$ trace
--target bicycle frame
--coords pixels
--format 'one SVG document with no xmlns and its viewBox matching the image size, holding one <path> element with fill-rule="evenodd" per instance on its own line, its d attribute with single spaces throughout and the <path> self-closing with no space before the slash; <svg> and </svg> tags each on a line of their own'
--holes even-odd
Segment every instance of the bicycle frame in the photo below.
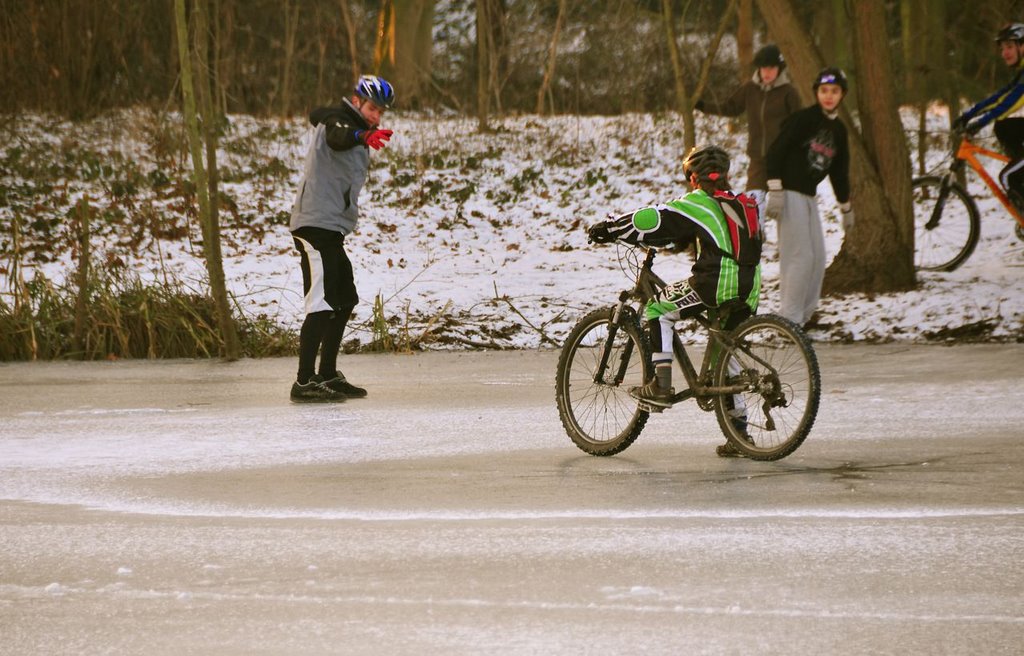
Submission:
<svg viewBox="0 0 1024 656">
<path fill-rule="evenodd" d="M 673 332 L 673 353 L 684 374 L 688 387 L 673 396 L 673 404 L 696 396 L 697 398 L 740 393 L 749 389 L 747 383 L 717 387 L 706 384 L 711 370 L 721 354 L 738 348 L 758 363 L 773 371 L 771 365 L 736 343 L 728 332 L 722 329 L 721 313 L 719 309 L 709 308 L 706 316 L 700 314 L 692 318 L 708 331 L 709 339 L 699 374 L 677 333 Z M 665 282 L 653 272 L 652 267 L 656 252 L 654 248 L 648 248 L 634 287 L 621 293 L 609 327 L 609 333 L 594 377 L 595 383 L 606 384 L 605 373 L 608 367 L 611 347 L 623 314 L 627 312 L 638 314 L 637 310 L 628 305 L 631 299 L 637 301 L 641 311 L 646 302 L 667 286 Z M 631 357 L 632 342 L 627 342 L 613 380 L 616 386 L 625 378 L 625 370 Z"/>
<path fill-rule="evenodd" d="M 1024 227 L 1024 217 L 1010 200 L 1000 184 L 992 177 L 984 167 L 978 157 L 984 157 L 1005 163 L 1010 161 L 1009 157 L 996 151 L 984 148 L 970 141 L 967 137 L 963 137 L 954 155 L 954 160 L 946 177 L 951 176 L 966 163 L 982 180 L 1020 226 Z M 929 226 L 938 220 L 938 216 L 933 216 Z M 937 211 L 941 208 L 937 204 Z"/>
</svg>

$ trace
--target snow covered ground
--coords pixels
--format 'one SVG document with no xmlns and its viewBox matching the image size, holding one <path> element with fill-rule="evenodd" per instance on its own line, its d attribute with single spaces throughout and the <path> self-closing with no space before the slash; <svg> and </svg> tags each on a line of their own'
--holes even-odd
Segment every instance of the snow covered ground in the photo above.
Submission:
<svg viewBox="0 0 1024 656">
<path fill-rule="evenodd" d="M 348 337 L 369 342 L 372 300 L 379 294 L 394 331 L 422 340 L 427 349 L 485 345 L 507 348 L 529 348 L 557 342 L 587 309 L 612 303 L 619 290 L 630 286 L 615 248 L 587 245 L 585 226 L 608 215 L 681 195 L 682 123 L 670 115 L 629 115 L 613 117 L 516 117 L 493 121 L 494 134 L 480 134 L 473 119 L 413 116 L 396 113 L 385 121 L 395 132 L 390 148 L 375 154 L 371 177 L 363 195 L 360 228 L 346 241 L 362 299 Z M 930 341 L 962 338 L 1016 341 L 1024 337 L 1024 245 L 1013 236 L 1013 222 L 976 178 L 970 184 L 982 212 L 982 241 L 968 262 L 954 273 L 924 273 L 916 290 L 907 293 L 823 298 L 814 339 L 832 341 Z M 285 326 L 296 327 L 302 318 L 301 277 L 285 221 L 300 175 L 308 131 L 304 119 L 286 123 L 234 116 L 220 160 L 228 172 L 223 188 L 235 204 L 224 220 L 225 267 L 230 288 L 245 311 L 266 314 Z M 181 197 L 153 192 L 134 204 L 180 221 L 189 238 L 128 240 L 113 229 L 94 236 L 94 251 L 124 260 L 132 270 L 158 280 L 168 273 L 192 286 L 203 287 L 204 269 L 192 243 L 200 238 L 198 222 L 184 217 Z M 88 135 L 97 150 L 121 153 L 150 177 L 161 167 L 153 137 L 144 130 L 123 130 L 131 113 L 81 126 L 29 118 L 19 128 L 24 139 L 49 139 L 56 145 Z M 722 145 L 733 154 L 733 185 L 742 189 L 746 179 L 745 132 L 725 119 L 698 115 L 698 141 Z M 830 258 L 840 251 L 842 235 L 836 203 L 827 180 L 818 189 Z M 768 225 L 762 313 L 778 307 L 778 265 L 774 226 Z M 58 281 L 74 270 L 69 248 L 33 268 Z M 85 192 L 102 199 L 102 176 L 97 181 L 68 180 L 64 193 L 69 208 Z M 680 255 L 661 257 L 656 268 L 668 280 L 687 277 L 690 262 Z M 947 153 L 943 138 L 934 138 L 928 168 L 940 166 Z M 945 113 L 937 111 L 927 119 L 937 136 L 946 124 Z M 283 173 L 276 178 L 254 173 L 275 168 Z M 916 127 L 917 116 L 908 112 L 905 124 Z M 10 208 L 0 208 L 6 222 Z"/>
</svg>

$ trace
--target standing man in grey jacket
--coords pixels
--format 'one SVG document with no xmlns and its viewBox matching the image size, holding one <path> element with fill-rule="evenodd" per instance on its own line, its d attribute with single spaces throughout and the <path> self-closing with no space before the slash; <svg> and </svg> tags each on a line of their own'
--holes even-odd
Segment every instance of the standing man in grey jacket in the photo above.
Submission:
<svg viewBox="0 0 1024 656">
<path fill-rule="evenodd" d="M 351 263 L 344 249 L 344 238 L 355 229 L 358 218 L 358 195 L 368 176 L 369 148 L 380 150 L 389 140 L 393 131 L 378 128 L 381 118 L 395 103 L 394 88 L 382 78 L 364 75 L 359 80 L 351 97 L 337 106 L 317 108 L 309 116 L 314 129 L 313 139 L 306 158 L 304 173 L 291 215 L 290 230 L 300 255 L 306 315 L 300 333 L 300 349 L 297 379 L 291 387 L 290 398 L 296 402 L 342 401 L 351 397 L 366 397 L 366 390 L 351 384 L 337 368 L 337 359 L 345 327 L 358 300 Z M 319 352 L 320 358 L 318 370 L 315 363 Z"/>
<path fill-rule="evenodd" d="M 699 100 L 694 107 L 705 113 L 735 117 L 745 112 L 748 124 L 748 139 L 747 152 L 750 160 L 747 170 L 747 192 L 761 192 L 750 194 L 758 199 L 759 204 L 763 203 L 764 193 L 767 189 L 766 156 L 769 148 L 778 135 L 784 119 L 801 108 L 799 94 L 790 81 L 786 68 L 786 62 L 777 46 L 770 44 L 759 49 L 753 60 L 754 71 L 752 79 L 742 84 L 725 101 Z"/>
</svg>

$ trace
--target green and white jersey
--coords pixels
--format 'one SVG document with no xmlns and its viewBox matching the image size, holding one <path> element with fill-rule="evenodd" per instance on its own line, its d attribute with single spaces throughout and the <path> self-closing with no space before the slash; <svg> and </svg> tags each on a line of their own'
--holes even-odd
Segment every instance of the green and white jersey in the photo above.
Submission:
<svg viewBox="0 0 1024 656">
<path fill-rule="evenodd" d="M 744 196 L 734 196 L 726 192 L 716 192 L 714 198 L 701 190 L 697 190 L 662 205 L 644 207 L 608 222 L 608 233 L 620 241 L 635 245 L 660 248 L 671 247 L 679 249 L 695 246 L 695 258 L 689 283 L 705 305 L 716 307 L 729 300 L 741 298 L 756 312 L 760 290 L 760 252 L 761 236 L 755 204 Z"/>
</svg>

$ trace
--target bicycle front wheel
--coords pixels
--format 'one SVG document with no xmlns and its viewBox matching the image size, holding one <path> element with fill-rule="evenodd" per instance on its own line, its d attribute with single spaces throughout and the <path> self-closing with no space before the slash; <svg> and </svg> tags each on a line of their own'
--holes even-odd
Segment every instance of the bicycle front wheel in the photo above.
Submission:
<svg viewBox="0 0 1024 656">
<path fill-rule="evenodd" d="M 651 365 L 649 349 L 639 325 L 634 318 L 612 327 L 613 309 L 604 309 L 591 312 L 577 323 L 565 341 L 559 358 L 556 379 L 556 401 L 561 421 L 568 435 L 579 448 L 589 454 L 601 456 L 613 455 L 622 451 L 636 440 L 649 416 L 628 393 L 632 386 L 641 386 L 650 375 Z"/>
<path fill-rule="evenodd" d="M 717 363 L 714 376 L 715 386 L 744 385 L 747 389 L 739 393 L 715 397 L 715 411 L 722 431 L 737 450 L 753 460 L 777 460 L 789 455 L 802 444 L 814 423 L 820 402 L 820 372 L 815 353 L 807 336 L 796 324 L 776 315 L 760 315 L 746 320 L 732 333 L 736 348 L 724 350 Z"/>
<path fill-rule="evenodd" d="M 952 271 L 959 267 L 972 253 L 978 242 L 980 231 L 980 219 L 976 204 L 963 188 L 953 182 L 944 188 L 943 178 L 933 176 L 925 176 L 912 181 L 915 251 L 914 256 L 915 267 L 920 270 L 943 271 Z"/>
</svg>

